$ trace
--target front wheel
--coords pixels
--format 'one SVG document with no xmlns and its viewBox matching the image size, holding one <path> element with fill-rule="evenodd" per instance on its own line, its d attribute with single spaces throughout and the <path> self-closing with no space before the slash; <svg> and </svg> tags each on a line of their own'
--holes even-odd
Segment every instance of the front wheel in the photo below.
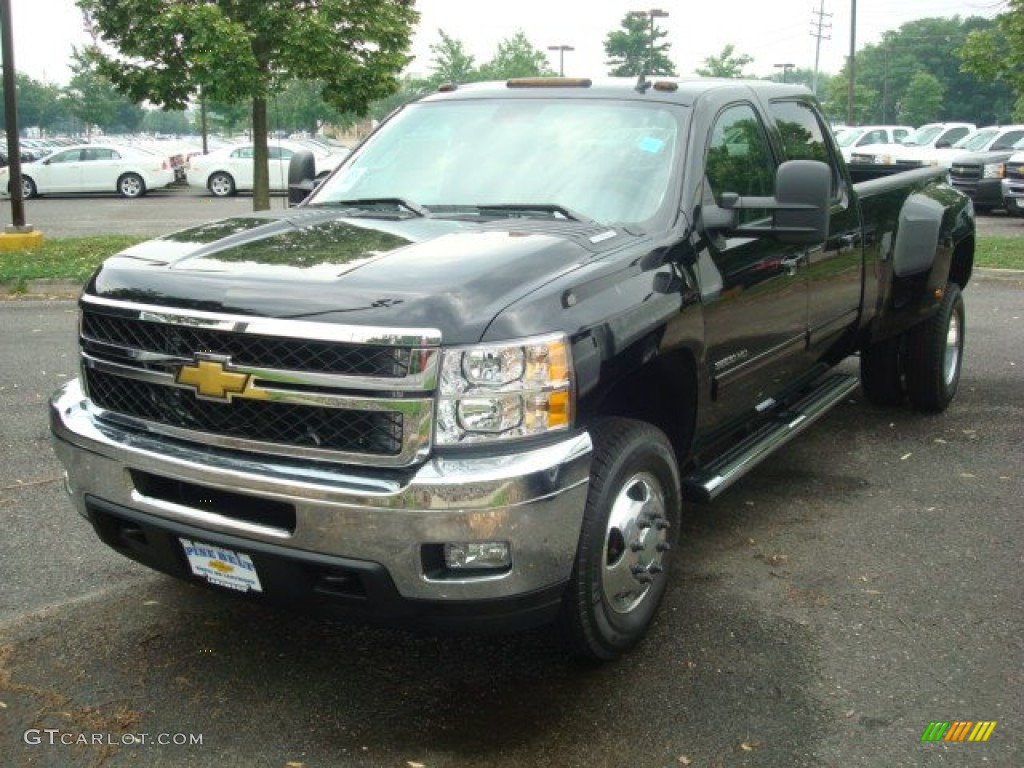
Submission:
<svg viewBox="0 0 1024 768">
<path fill-rule="evenodd" d="M 208 183 L 208 188 L 213 195 L 219 197 L 227 197 L 236 194 L 236 187 L 233 177 L 224 172 L 217 172 L 210 176 Z"/>
<path fill-rule="evenodd" d="M 961 372 L 965 335 L 965 312 L 963 299 L 959 286 L 949 282 L 937 312 L 925 322 L 908 331 L 906 375 L 907 390 L 911 404 L 917 410 L 936 413 L 944 411 L 956 395 Z"/>
<path fill-rule="evenodd" d="M 574 653 L 593 660 L 612 660 L 632 647 L 645 635 L 666 589 L 673 552 L 678 535 L 681 500 L 680 480 L 675 454 L 664 433 L 644 422 L 622 419 L 609 419 L 596 424 L 591 430 L 594 447 L 589 489 L 580 537 L 572 574 L 563 601 L 560 623 Z"/>
<path fill-rule="evenodd" d="M 145 183 L 140 175 L 133 173 L 126 173 L 119 178 L 117 184 L 118 191 L 121 196 L 127 198 L 137 198 L 143 196 L 146 191 Z"/>
</svg>

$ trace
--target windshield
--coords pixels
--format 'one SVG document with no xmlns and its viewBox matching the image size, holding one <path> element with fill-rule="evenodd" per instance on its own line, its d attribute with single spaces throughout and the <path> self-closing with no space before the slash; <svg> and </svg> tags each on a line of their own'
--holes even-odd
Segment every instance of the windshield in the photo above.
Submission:
<svg viewBox="0 0 1024 768">
<path fill-rule="evenodd" d="M 983 150 L 998 133 L 997 129 L 991 129 L 987 130 L 983 129 L 954 144 L 954 148 L 965 149 L 972 151 Z"/>
<path fill-rule="evenodd" d="M 943 125 L 923 125 L 900 142 L 905 145 L 912 146 L 930 145 L 938 136 L 943 130 Z"/>
<path fill-rule="evenodd" d="M 677 105 L 572 99 L 526 99 L 519 98 L 430 102 L 409 105 L 374 133 L 311 198 L 310 205 L 342 204 L 346 201 L 399 200 L 435 216 L 466 215 L 521 215 L 591 219 L 604 223 L 642 223 L 655 215 L 669 195 L 681 144 L 679 137 L 685 109 Z"/>
<path fill-rule="evenodd" d="M 851 128 L 843 131 L 837 138 L 837 142 L 840 147 L 848 147 L 853 145 L 860 136 L 867 130 L 863 128 Z"/>
</svg>

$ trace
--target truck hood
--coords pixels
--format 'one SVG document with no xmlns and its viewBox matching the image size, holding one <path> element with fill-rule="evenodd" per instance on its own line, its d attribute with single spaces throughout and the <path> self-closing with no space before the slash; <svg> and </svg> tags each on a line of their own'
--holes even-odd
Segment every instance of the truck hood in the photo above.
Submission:
<svg viewBox="0 0 1024 768">
<path fill-rule="evenodd" d="M 501 309 L 632 237 L 606 226 L 562 221 L 361 217 L 329 209 L 298 208 L 284 212 L 257 214 L 214 222 L 135 245 L 105 262 L 86 288 L 88 293 L 105 298 L 168 307 L 278 318 L 295 318 L 366 326 L 438 329 L 447 344 L 476 342 Z"/>
<path fill-rule="evenodd" d="M 994 150 L 964 153 L 962 152 L 954 156 L 952 160 L 952 165 L 975 166 L 1003 162 L 1010 158 L 1016 150 L 1012 149 L 1005 150 Z"/>
</svg>

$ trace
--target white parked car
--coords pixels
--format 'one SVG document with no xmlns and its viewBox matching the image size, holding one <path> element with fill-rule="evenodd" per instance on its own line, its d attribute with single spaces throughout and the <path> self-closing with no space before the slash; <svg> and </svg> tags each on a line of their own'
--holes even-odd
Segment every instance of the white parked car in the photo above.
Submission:
<svg viewBox="0 0 1024 768">
<path fill-rule="evenodd" d="M 866 126 L 849 127 L 837 132 L 836 140 L 846 161 L 850 162 L 852 152 L 861 146 L 883 143 L 897 143 L 911 134 L 914 130 L 913 126 L 890 125 L 870 125 Z"/>
<path fill-rule="evenodd" d="M 941 166 L 950 169 L 955 158 L 966 153 L 983 152 L 1009 149 L 1024 137 L 1024 125 L 1010 125 L 1008 126 L 988 126 L 980 129 L 950 147 L 930 148 L 914 148 L 910 147 L 900 150 L 894 157 L 895 162 L 902 165 Z"/>
<path fill-rule="evenodd" d="M 951 122 L 947 123 L 931 123 L 923 125 L 898 143 L 883 143 L 857 146 L 851 154 L 851 162 L 889 165 L 896 163 L 896 158 L 907 149 L 918 148 L 927 149 L 951 147 L 957 142 L 964 139 L 977 130 L 977 125 L 970 123 Z"/>
<path fill-rule="evenodd" d="M 196 155 L 190 159 L 186 177 L 190 186 L 209 190 L 214 196 L 223 197 L 233 195 L 239 191 L 253 190 L 254 158 L 254 145 L 249 143 L 223 147 L 206 155 Z M 291 159 L 296 152 L 303 150 L 314 151 L 317 179 L 326 176 L 344 159 L 345 153 L 316 152 L 313 148 L 296 142 L 271 140 L 268 147 L 269 182 L 271 191 L 288 191 L 288 168 Z"/>
<path fill-rule="evenodd" d="M 110 144 L 84 144 L 60 149 L 39 160 L 22 165 L 22 192 L 24 198 L 57 193 L 115 192 L 126 198 L 139 198 L 149 190 L 169 186 L 175 179 L 175 173 L 168 156 L 132 147 Z M 3 167 L 0 171 L 0 190 L 9 195 L 9 169 Z"/>
</svg>

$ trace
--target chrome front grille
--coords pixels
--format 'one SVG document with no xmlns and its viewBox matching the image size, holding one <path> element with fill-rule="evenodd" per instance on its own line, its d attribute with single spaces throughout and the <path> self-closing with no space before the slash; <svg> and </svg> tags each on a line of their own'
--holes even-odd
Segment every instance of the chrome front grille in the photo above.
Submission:
<svg viewBox="0 0 1024 768">
<path fill-rule="evenodd" d="M 229 356 L 238 364 L 281 368 L 287 370 L 400 378 L 408 373 L 411 351 L 407 348 L 335 343 L 309 339 L 282 338 L 157 322 L 116 316 L 90 311 L 82 315 L 82 338 L 94 345 L 98 343 L 133 349 L 141 349 L 173 356 L 191 358 L 197 351 L 210 350 Z"/>
<path fill-rule="evenodd" d="M 975 165 L 971 165 L 953 164 L 951 168 L 951 177 L 954 181 L 958 180 L 962 180 L 966 182 L 971 181 L 976 181 L 982 179 L 982 170 L 981 166 Z"/>
<path fill-rule="evenodd" d="M 441 334 L 433 330 L 360 327 L 165 309 L 87 297 L 82 300 L 80 326 L 83 382 L 98 418 L 172 437 L 241 450 L 385 466 L 405 466 L 425 457 L 430 447 Z"/>
</svg>

